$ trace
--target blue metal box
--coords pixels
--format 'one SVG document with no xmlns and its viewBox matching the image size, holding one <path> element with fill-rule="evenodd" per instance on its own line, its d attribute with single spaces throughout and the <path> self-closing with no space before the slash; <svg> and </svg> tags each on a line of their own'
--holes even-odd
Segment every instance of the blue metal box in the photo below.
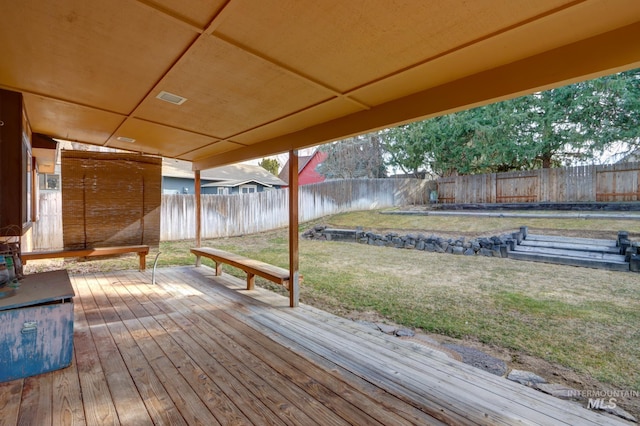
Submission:
<svg viewBox="0 0 640 426">
<path fill-rule="evenodd" d="M 0 300 L 0 382 L 32 376 L 66 367 L 71 364 L 73 352 L 73 299 L 74 293 L 67 272 L 63 270 L 28 275 L 22 281 L 15 294 Z"/>
</svg>

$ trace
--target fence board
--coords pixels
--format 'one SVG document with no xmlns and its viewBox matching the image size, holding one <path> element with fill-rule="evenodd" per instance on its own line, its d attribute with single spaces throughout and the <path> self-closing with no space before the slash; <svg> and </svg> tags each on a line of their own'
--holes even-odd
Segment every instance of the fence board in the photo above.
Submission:
<svg viewBox="0 0 640 426">
<path fill-rule="evenodd" d="M 597 170 L 596 183 L 596 196 L 599 201 L 637 201 L 640 199 L 639 195 L 640 189 L 638 185 L 639 181 L 638 176 L 640 172 L 638 168 L 631 167 L 631 165 L 636 163 L 625 163 L 609 166 L 602 166 Z"/>
<path fill-rule="evenodd" d="M 502 203 L 525 202 L 585 202 L 602 201 L 607 202 L 640 200 L 640 163 L 635 162 L 603 166 L 584 166 L 493 174 L 449 177 L 438 179 L 437 184 L 440 203 Z"/>
<path fill-rule="evenodd" d="M 412 204 L 424 204 L 428 202 L 431 182 L 417 179 L 355 179 L 330 181 L 300 187 L 299 206 L 300 220 L 304 222 L 328 215 L 350 211 L 373 209 Z M 215 238 L 255 233 L 288 226 L 288 190 L 273 190 L 259 193 L 227 195 L 202 195 L 202 238 Z M 160 239 L 164 241 L 191 239 L 195 239 L 195 195 L 163 195 L 161 207 L 161 230 Z M 40 194 L 40 220 L 34 224 L 34 250 L 50 250 L 62 248 L 62 234 L 61 194 L 57 193 Z"/>
<path fill-rule="evenodd" d="M 538 173 L 532 172 L 516 172 L 518 173 L 499 174 L 496 178 L 496 202 L 501 203 L 526 202 L 536 202 L 538 198 L 539 188 L 539 180 Z M 478 201 L 481 202 L 488 202 L 486 201 Z"/>
<path fill-rule="evenodd" d="M 328 215 L 350 211 L 428 203 L 430 190 L 437 187 L 439 203 L 561 202 L 620 201 L 640 201 L 640 163 L 624 163 L 608 166 L 584 166 L 573 168 L 543 169 L 534 171 L 441 178 L 436 182 L 414 179 L 368 179 L 338 180 L 302 186 L 300 190 L 300 220 L 304 222 Z M 247 234 L 288 226 L 288 191 L 275 190 L 260 193 L 229 195 L 202 195 L 202 238 L 214 238 Z M 163 195 L 161 207 L 161 241 L 195 239 L 195 199 L 193 195 Z M 33 226 L 34 250 L 62 249 L 62 220 L 61 195 L 57 193 L 40 193 L 39 204 L 39 219 Z"/>
<path fill-rule="evenodd" d="M 52 249 L 63 249 L 62 220 L 62 200 L 61 193 L 59 192 L 41 193 L 38 202 L 38 220 L 34 222 L 32 234 L 34 251 Z"/>
</svg>

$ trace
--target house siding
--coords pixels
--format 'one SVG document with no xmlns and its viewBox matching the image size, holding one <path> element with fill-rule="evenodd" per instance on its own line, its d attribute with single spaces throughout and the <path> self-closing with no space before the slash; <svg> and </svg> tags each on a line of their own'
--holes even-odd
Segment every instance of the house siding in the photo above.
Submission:
<svg viewBox="0 0 640 426">
<path fill-rule="evenodd" d="M 175 177 L 163 176 L 162 183 L 162 190 L 163 194 L 195 194 L 195 188 L 194 179 L 180 178 Z M 210 187 L 201 187 L 201 194 L 216 195 L 220 193 L 220 189 L 225 187 L 212 186 Z M 263 192 L 266 187 L 256 182 L 251 184 L 256 186 L 256 192 Z M 236 194 L 240 193 L 240 187 L 229 187 L 229 191 L 228 194 Z M 201 179 L 201 185 L 211 184 L 214 181 Z M 277 189 L 281 187 L 276 185 L 272 188 Z"/>
<path fill-rule="evenodd" d="M 299 185 L 304 185 L 323 182 L 325 181 L 325 177 L 316 171 L 316 167 L 324 161 L 327 157 L 327 153 L 321 151 L 317 151 L 314 155 L 300 172 L 298 181 Z"/>
</svg>

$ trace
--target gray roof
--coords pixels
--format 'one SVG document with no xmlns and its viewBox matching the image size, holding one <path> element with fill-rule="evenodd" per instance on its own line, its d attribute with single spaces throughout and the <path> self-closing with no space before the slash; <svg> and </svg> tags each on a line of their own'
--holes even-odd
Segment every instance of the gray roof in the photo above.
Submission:
<svg viewBox="0 0 640 426">
<path fill-rule="evenodd" d="M 203 187 L 212 186 L 222 186 L 233 187 L 252 182 L 256 182 L 268 187 L 273 186 L 285 186 L 286 183 L 263 168 L 257 165 L 241 164 L 234 164 L 200 171 L 201 180 L 209 182 L 203 185 Z M 194 173 L 190 162 L 180 160 L 163 158 L 162 172 L 162 176 L 191 179 L 194 179 Z"/>
</svg>

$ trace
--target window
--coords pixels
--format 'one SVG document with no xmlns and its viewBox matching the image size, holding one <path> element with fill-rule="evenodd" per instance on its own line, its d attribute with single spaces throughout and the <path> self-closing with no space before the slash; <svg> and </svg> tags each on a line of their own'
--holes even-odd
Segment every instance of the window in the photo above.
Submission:
<svg viewBox="0 0 640 426">
<path fill-rule="evenodd" d="M 60 190 L 60 176 L 57 174 L 39 174 L 39 190 Z"/>
<path fill-rule="evenodd" d="M 257 192 L 257 186 L 255 185 L 242 185 L 240 188 L 240 193 L 244 194 L 249 193 L 253 193 Z"/>
<path fill-rule="evenodd" d="M 225 187 L 219 187 L 217 191 L 218 195 L 228 195 L 229 193 L 229 188 Z"/>
</svg>

